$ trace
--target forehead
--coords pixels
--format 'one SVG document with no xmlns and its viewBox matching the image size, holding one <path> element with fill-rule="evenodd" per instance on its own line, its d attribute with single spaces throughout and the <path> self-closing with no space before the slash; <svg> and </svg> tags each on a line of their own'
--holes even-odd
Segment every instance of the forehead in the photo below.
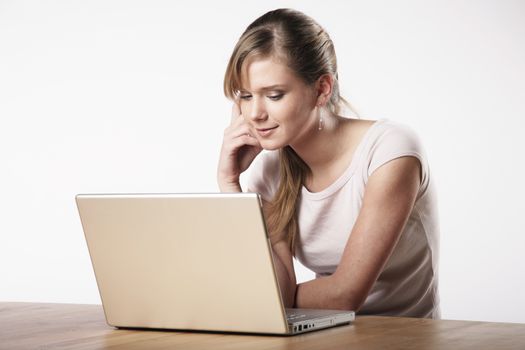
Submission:
<svg viewBox="0 0 525 350">
<path fill-rule="evenodd" d="M 268 58 L 255 58 L 247 60 L 242 67 L 241 76 L 241 90 L 245 90 L 254 92 L 261 91 L 265 88 L 277 85 L 294 86 L 302 83 L 301 82 L 293 71 L 282 61 L 272 57 Z"/>
</svg>

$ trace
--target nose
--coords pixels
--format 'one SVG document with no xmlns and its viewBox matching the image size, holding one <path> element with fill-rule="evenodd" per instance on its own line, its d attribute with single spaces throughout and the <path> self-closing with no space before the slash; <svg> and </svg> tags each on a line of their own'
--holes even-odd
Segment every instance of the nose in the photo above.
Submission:
<svg viewBox="0 0 525 350">
<path fill-rule="evenodd" d="M 250 108 L 249 115 L 250 120 L 258 121 L 259 120 L 263 120 L 267 118 L 267 114 L 264 103 L 264 100 L 256 97 L 252 97 L 252 100 L 249 107 Z"/>
</svg>

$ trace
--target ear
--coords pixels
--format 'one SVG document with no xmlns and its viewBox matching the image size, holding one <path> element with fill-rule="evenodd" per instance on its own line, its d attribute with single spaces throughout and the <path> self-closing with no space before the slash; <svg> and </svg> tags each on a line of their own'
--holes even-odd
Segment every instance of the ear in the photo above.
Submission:
<svg viewBox="0 0 525 350">
<path fill-rule="evenodd" d="M 317 86 L 317 106 L 324 106 L 330 99 L 333 89 L 334 82 L 334 78 L 332 74 L 327 73 L 318 78 L 316 86 Z"/>
</svg>

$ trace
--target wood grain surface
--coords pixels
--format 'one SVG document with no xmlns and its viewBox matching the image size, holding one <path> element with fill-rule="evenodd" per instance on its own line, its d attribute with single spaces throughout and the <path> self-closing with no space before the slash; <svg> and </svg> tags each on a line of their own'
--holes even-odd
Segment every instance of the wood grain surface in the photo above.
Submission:
<svg viewBox="0 0 525 350">
<path fill-rule="evenodd" d="M 102 307 L 97 305 L 2 302 L 0 306 L 0 349 L 12 350 L 19 349 L 151 349 L 301 349 L 448 349 L 525 349 L 525 324 L 461 321 L 371 316 L 358 316 L 353 324 L 295 336 L 277 336 L 165 331 L 115 329 L 106 324 Z"/>
</svg>

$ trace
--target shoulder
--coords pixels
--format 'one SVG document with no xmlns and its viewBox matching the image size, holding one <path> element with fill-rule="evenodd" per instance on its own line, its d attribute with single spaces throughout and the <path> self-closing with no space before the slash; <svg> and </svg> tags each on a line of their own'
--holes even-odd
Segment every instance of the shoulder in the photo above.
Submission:
<svg viewBox="0 0 525 350">
<path fill-rule="evenodd" d="M 273 151 L 264 151 L 256 157 L 246 172 L 245 176 L 246 190 L 249 192 L 255 192 L 260 194 L 264 200 L 269 201 L 273 198 L 273 194 L 277 191 L 280 175 L 280 165 L 279 150 Z"/>
<path fill-rule="evenodd" d="M 377 125 L 375 129 L 375 136 L 373 139 L 373 145 L 377 147 L 379 145 L 386 144 L 397 149 L 410 149 L 417 152 L 421 147 L 421 141 L 419 136 L 413 128 L 407 124 L 389 119 L 381 119 L 376 121 Z"/>
<path fill-rule="evenodd" d="M 375 124 L 370 136 L 369 141 L 364 150 L 368 160 L 368 175 L 370 175 L 378 168 L 391 160 L 405 156 L 411 156 L 418 159 L 423 166 L 426 162 L 425 154 L 421 140 L 417 132 L 410 126 L 404 123 L 399 122 L 387 119 L 379 119 Z"/>
<path fill-rule="evenodd" d="M 247 172 L 248 177 L 253 177 L 258 175 L 268 176 L 272 177 L 276 174 L 279 175 L 279 165 L 280 159 L 278 150 L 273 151 L 269 151 L 263 150 L 255 159 L 250 166 Z"/>
</svg>

